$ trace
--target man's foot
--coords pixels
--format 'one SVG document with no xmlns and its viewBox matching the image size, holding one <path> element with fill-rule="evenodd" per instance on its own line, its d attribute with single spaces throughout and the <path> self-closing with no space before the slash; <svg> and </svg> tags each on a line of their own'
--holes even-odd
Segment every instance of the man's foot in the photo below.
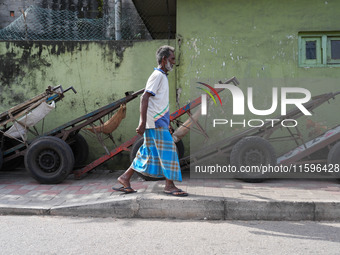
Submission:
<svg viewBox="0 0 340 255">
<path fill-rule="evenodd" d="M 117 178 L 118 182 L 122 185 L 124 186 L 118 188 L 112 187 L 112 189 L 118 191 L 123 192 L 127 194 L 128 193 L 133 193 L 138 192 L 131 188 L 130 180 L 133 175 L 135 171 L 130 167 L 130 168 L 125 171 L 122 175 Z"/>
<path fill-rule="evenodd" d="M 187 193 L 180 189 L 176 188 L 172 190 L 164 190 L 164 194 L 165 192 L 166 194 L 180 197 L 188 196 L 188 193 Z"/>
<path fill-rule="evenodd" d="M 183 197 L 184 196 L 188 196 L 188 193 L 187 193 L 180 189 L 176 187 L 173 181 L 168 179 L 166 179 L 165 187 L 164 189 L 164 193 L 175 196 L 179 196 Z"/>
<path fill-rule="evenodd" d="M 117 178 L 118 182 L 125 188 L 131 187 L 130 182 L 131 181 L 123 176 L 125 175 L 121 175 L 121 176 Z"/>
<path fill-rule="evenodd" d="M 113 190 L 122 192 L 126 194 L 132 193 L 136 193 L 137 191 L 132 189 L 131 187 L 120 187 L 118 188 L 112 187 Z"/>
</svg>

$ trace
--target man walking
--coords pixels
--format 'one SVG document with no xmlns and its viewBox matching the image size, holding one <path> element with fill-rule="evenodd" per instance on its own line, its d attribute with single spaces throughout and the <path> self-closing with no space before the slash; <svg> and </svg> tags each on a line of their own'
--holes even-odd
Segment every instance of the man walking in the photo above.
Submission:
<svg viewBox="0 0 340 255">
<path fill-rule="evenodd" d="M 137 153 L 135 158 L 130 167 L 118 178 L 118 182 L 124 186 L 112 189 L 126 193 L 137 192 L 131 188 L 130 180 L 135 171 L 137 171 L 144 175 L 155 177 L 165 177 L 166 181 L 164 191 L 165 193 L 176 196 L 187 196 L 188 194 L 175 186 L 174 181 L 182 181 L 181 171 L 177 153 L 176 146 L 169 131 L 170 118 L 169 109 L 169 93 L 168 72 L 172 70 L 175 63 L 174 48 L 170 46 L 162 46 L 157 50 L 156 55 L 158 66 L 148 79 L 144 93 L 141 97 L 140 110 L 140 120 L 136 132 L 140 135 L 144 135 L 144 142 Z"/>
</svg>

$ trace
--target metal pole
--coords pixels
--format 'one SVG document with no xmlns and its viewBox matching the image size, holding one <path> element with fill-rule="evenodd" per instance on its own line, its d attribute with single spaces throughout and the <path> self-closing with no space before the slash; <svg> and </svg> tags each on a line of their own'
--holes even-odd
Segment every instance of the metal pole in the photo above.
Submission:
<svg viewBox="0 0 340 255">
<path fill-rule="evenodd" d="M 115 0 L 115 38 L 116 40 L 120 40 L 122 39 L 121 30 L 121 19 L 122 5 L 122 1 L 120 0 Z"/>
</svg>

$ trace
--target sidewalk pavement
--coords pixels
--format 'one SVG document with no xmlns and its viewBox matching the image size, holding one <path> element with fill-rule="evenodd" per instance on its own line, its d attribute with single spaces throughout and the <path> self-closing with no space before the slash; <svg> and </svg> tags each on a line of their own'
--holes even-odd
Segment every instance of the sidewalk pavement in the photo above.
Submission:
<svg viewBox="0 0 340 255">
<path fill-rule="evenodd" d="M 189 173 L 185 172 L 181 183 L 176 183 L 178 187 L 189 193 L 189 197 L 175 197 L 163 193 L 164 181 L 150 182 L 144 181 L 135 175 L 132 180 L 131 185 L 139 192 L 131 194 L 125 194 L 111 190 L 112 185 L 119 186 L 115 179 L 124 171 L 95 170 L 88 174 L 82 180 L 75 180 L 71 174 L 63 183 L 56 185 L 41 185 L 27 174 L 24 169 L 7 172 L 0 172 L 0 215 L 46 215 L 100 217 L 139 218 L 169 218 L 189 220 L 193 219 L 222 220 L 293 220 L 340 221 L 340 184 L 337 180 L 327 179 L 273 179 L 260 183 L 246 183 L 240 180 L 228 179 L 190 179 Z"/>
</svg>

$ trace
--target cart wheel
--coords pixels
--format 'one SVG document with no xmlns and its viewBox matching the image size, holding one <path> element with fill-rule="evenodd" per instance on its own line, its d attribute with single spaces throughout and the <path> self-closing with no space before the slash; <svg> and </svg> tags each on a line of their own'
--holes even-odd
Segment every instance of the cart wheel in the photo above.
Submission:
<svg viewBox="0 0 340 255">
<path fill-rule="evenodd" d="M 89 149 L 88 144 L 84 137 L 80 134 L 78 133 L 73 137 L 74 141 L 70 144 L 70 146 L 73 152 L 74 156 L 74 168 L 81 168 L 86 161 L 88 157 L 89 153 Z"/>
<path fill-rule="evenodd" d="M 231 165 L 236 166 L 239 171 L 241 166 L 245 166 L 276 165 L 276 159 L 275 150 L 269 142 L 264 139 L 260 137 L 253 136 L 244 138 L 238 142 L 234 145 L 230 155 L 230 161 Z M 261 173 L 252 173 L 240 173 L 236 175 L 236 179 L 237 178 L 247 182 L 251 182 L 255 183 L 264 181 L 265 176 Z"/>
<path fill-rule="evenodd" d="M 144 139 L 145 138 L 141 137 L 133 144 L 131 151 L 130 152 L 130 161 L 132 162 L 134 159 L 139 149 L 142 145 L 144 143 Z M 182 141 L 183 140 L 181 140 L 176 143 L 176 146 L 179 159 L 183 157 L 184 153 L 184 145 Z M 145 180 L 148 181 L 154 181 L 163 180 L 166 178 L 158 178 L 147 176 L 144 175 L 138 172 L 136 173 Z"/>
<path fill-rule="evenodd" d="M 74 158 L 73 153 L 70 147 L 67 143 L 60 139 L 55 137 L 49 136 L 39 138 L 32 143 L 28 148 L 24 158 L 25 166 L 27 170 L 31 175 L 34 178 L 41 183 L 50 184 L 56 184 L 61 182 L 69 175 L 73 168 L 74 162 Z"/>
<path fill-rule="evenodd" d="M 340 174 L 339 170 L 340 158 L 340 142 L 337 142 L 330 150 L 328 154 L 327 163 L 327 164 L 332 165 L 333 169 L 332 175 L 338 179 L 340 182 Z"/>
<path fill-rule="evenodd" d="M 141 138 L 138 138 L 132 146 L 131 150 L 130 151 L 130 163 L 131 161 L 131 164 L 134 159 L 140 147 L 141 147 L 144 142 L 144 138 L 143 137 L 139 137 Z"/>
</svg>

